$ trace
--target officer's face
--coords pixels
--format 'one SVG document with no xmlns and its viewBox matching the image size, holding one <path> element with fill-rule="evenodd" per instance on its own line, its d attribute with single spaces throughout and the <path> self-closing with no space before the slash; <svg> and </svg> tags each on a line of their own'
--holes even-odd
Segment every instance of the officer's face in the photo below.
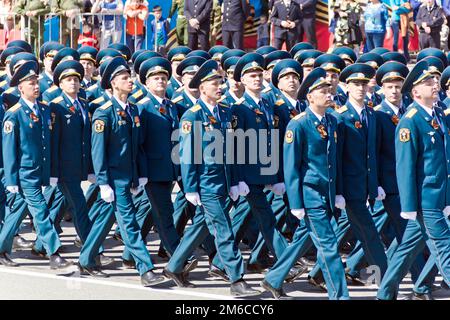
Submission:
<svg viewBox="0 0 450 320">
<path fill-rule="evenodd" d="M 163 73 L 159 73 L 148 77 L 146 81 L 146 85 L 150 92 L 157 95 L 163 97 L 165 94 L 167 86 L 168 81 L 168 77 L 167 75 Z"/>
<path fill-rule="evenodd" d="M 200 92 L 201 95 L 208 98 L 209 99 L 215 101 L 219 100 L 221 97 L 222 93 L 221 89 L 222 79 L 219 78 L 208 81 L 206 81 L 202 82 L 199 88 Z"/>
<path fill-rule="evenodd" d="M 418 99 L 431 101 L 436 101 L 438 97 L 439 87 L 439 82 L 434 77 L 429 79 L 428 79 L 414 86 L 412 90 L 413 97 Z"/>
<path fill-rule="evenodd" d="M 369 81 L 368 86 L 369 91 L 373 91 L 370 89 L 374 89 L 376 86 L 377 85 L 375 77 L 373 78 Z"/>
<path fill-rule="evenodd" d="M 241 82 L 239 82 L 235 81 L 233 77 L 233 73 L 231 72 L 232 73 L 228 73 L 228 81 L 230 90 L 234 91 L 239 90 L 245 89 L 244 88 Z"/>
<path fill-rule="evenodd" d="M 188 91 L 198 91 L 198 89 L 192 89 L 190 88 L 188 86 L 191 80 L 193 79 L 194 75 L 193 73 L 184 73 L 182 77 L 182 82 L 185 88 L 189 88 Z"/>
<path fill-rule="evenodd" d="M 261 91 L 262 87 L 263 79 L 263 72 L 258 70 L 254 70 L 256 71 L 251 71 L 244 73 L 241 78 L 241 81 L 245 88 L 252 91 L 257 91 L 255 92 Z"/>
<path fill-rule="evenodd" d="M 51 73 L 51 66 L 53 61 L 53 57 L 46 57 L 44 60 L 44 67 L 47 72 Z"/>
<path fill-rule="evenodd" d="M 182 61 L 174 61 L 171 63 L 173 74 L 179 77 L 181 76 L 176 72 L 176 70 L 178 66 L 181 62 Z"/>
<path fill-rule="evenodd" d="M 95 70 L 94 64 L 90 61 L 86 60 L 80 60 L 80 62 L 83 66 L 85 73 L 85 77 L 89 79 L 91 78 Z"/>
<path fill-rule="evenodd" d="M 303 67 L 303 73 L 305 79 L 308 75 L 313 69 L 313 67 Z"/>
<path fill-rule="evenodd" d="M 298 91 L 300 84 L 299 77 L 292 73 L 290 73 L 280 78 L 278 84 L 278 88 L 283 91 L 286 92 L 291 95 L 295 95 Z"/>
<path fill-rule="evenodd" d="M 329 85 L 325 85 L 323 86 L 318 88 L 312 91 L 311 93 L 307 94 L 307 98 L 311 106 L 313 106 L 317 108 L 322 111 L 325 111 L 333 103 L 331 91 L 331 86 Z"/>
<path fill-rule="evenodd" d="M 80 81 L 78 77 L 76 76 L 70 76 L 64 78 L 60 80 L 59 86 L 63 92 L 71 95 L 75 95 L 79 92 L 80 86 Z"/>
<path fill-rule="evenodd" d="M 273 68 L 268 69 L 270 70 L 264 70 L 263 75 L 264 80 L 268 82 L 272 82 L 271 81 L 272 72 Z"/>
<path fill-rule="evenodd" d="M 333 72 L 327 72 L 326 75 L 326 79 L 329 83 L 330 82 L 331 88 L 331 92 L 334 96 L 336 93 L 336 92 L 339 82 L 339 76 L 337 73 Z"/>
<path fill-rule="evenodd" d="M 391 81 L 387 82 L 384 82 L 382 86 L 385 97 L 389 102 L 395 105 L 399 105 L 401 101 L 402 97 L 401 90 L 403 83 L 403 81 Z"/>
<path fill-rule="evenodd" d="M 130 73 L 126 71 L 124 71 L 115 76 L 111 81 L 111 84 L 112 88 L 118 92 L 122 92 L 129 93 L 132 91 L 133 83 Z"/>
<path fill-rule="evenodd" d="M 18 88 L 22 96 L 26 98 L 28 100 L 33 101 L 39 97 L 40 93 L 39 86 L 39 82 L 37 77 L 35 77 L 23 81 L 19 83 Z"/>
<path fill-rule="evenodd" d="M 368 91 L 368 82 L 366 81 L 350 81 L 347 85 L 348 93 L 349 91 L 349 96 L 351 97 L 355 100 L 361 102 L 363 101 L 365 96 Z"/>
</svg>

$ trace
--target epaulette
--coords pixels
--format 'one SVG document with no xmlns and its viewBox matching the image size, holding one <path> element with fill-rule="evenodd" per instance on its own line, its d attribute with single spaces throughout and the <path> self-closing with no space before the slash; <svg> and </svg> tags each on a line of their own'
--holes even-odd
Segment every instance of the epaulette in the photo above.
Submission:
<svg viewBox="0 0 450 320">
<path fill-rule="evenodd" d="M 275 104 L 276 106 L 280 106 L 284 104 L 284 100 L 280 99 L 276 101 Z"/>
<path fill-rule="evenodd" d="M 261 93 L 267 93 L 271 91 L 273 89 L 271 87 L 267 87 L 261 91 L 263 92 Z"/>
<path fill-rule="evenodd" d="M 5 80 L 1 82 L 0 83 L 0 87 L 4 87 L 7 83 L 7 81 Z"/>
<path fill-rule="evenodd" d="M 444 113 L 446 116 L 450 114 L 450 109 L 446 109 L 445 111 L 444 109 Z"/>
<path fill-rule="evenodd" d="M 241 99 L 236 101 L 234 104 L 234 105 L 238 105 L 243 104 L 241 103 L 245 100 L 242 98 Z"/>
<path fill-rule="evenodd" d="M 54 103 L 58 103 L 62 101 L 63 101 L 64 98 L 61 96 L 59 96 L 57 97 L 50 102 Z"/>
<path fill-rule="evenodd" d="M 196 112 L 200 110 L 201 108 L 201 106 L 197 104 L 195 105 L 189 109 L 191 112 Z"/>
<path fill-rule="evenodd" d="M 381 88 L 377 91 L 375 92 L 380 95 L 383 94 L 382 88 Z"/>
<path fill-rule="evenodd" d="M 307 112 L 301 112 L 301 113 L 297 115 L 292 119 L 294 120 L 298 120 L 307 114 L 305 113 Z"/>
<path fill-rule="evenodd" d="M 137 86 L 135 84 L 132 86 L 132 90 L 135 90 Z"/>
<path fill-rule="evenodd" d="M 145 97 L 139 101 L 138 104 L 142 104 L 150 100 L 150 98 L 149 97 Z"/>
<path fill-rule="evenodd" d="M 182 99 L 183 101 L 183 97 L 181 96 L 179 96 L 172 100 L 173 103 L 177 103 L 181 101 Z"/>
<path fill-rule="evenodd" d="M 185 87 L 181 86 L 177 89 L 176 88 L 176 92 L 182 92 L 184 88 Z"/>
<path fill-rule="evenodd" d="M 218 103 L 221 102 L 226 99 L 226 96 L 224 95 L 222 95 L 220 99 L 217 101 Z"/>
<path fill-rule="evenodd" d="M 95 104 L 99 104 L 105 100 L 103 96 L 100 97 L 92 101 L 91 103 Z"/>
<path fill-rule="evenodd" d="M 411 118 L 417 113 L 417 109 L 415 108 L 413 108 L 407 112 L 405 116 L 407 118 Z"/>
<path fill-rule="evenodd" d="M 136 99 L 140 97 L 143 93 L 141 89 L 140 89 L 131 96 Z"/>
<path fill-rule="evenodd" d="M 2 70 L 4 71 L 0 71 L 0 76 L 2 76 L 6 75 L 7 71 L 6 73 L 6 70 Z"/>
<path fill-rule="evenodd" d="M 42 102 L 42 104 L 47 106 L 49 104 L 45 101 L 40 101 L 41 104 Z"/>
<path fill-rule="evenodd" d="M 100 107 L 100 109 L 105 110 L 112 106 L 112 103 L 113 102 L 109 101 L 107 102 Z"/>
<path fill-rule="evenodd" d="M 380 105 L 377 106 L 373 108 L 375 111 L 379 111 L 380 110 L 382 106 Z"/>
<path fill-rule="evenodd" d="M 14 112 L 18 110 L 21 106 L 21 105 L 22 104 L 18 103 L 16 104 L 12 107 L 7 110 L 9 112 Z"/>
<path fill-rule="evenodd" d="M 342 107 L 336 110 L 336 112 L 337 112 L 341 114 L 347 111 L 348 110 L 347 106 L 342 106 Z"/>
<path fill-rule="evenodd" d="M 221 85 L 221 89 L 223 89 L 227 88 L 227 84 L 225 83 Z"/>
<path fill-rule="evenodd" d="M 95 77 L 90 78 L 95 81 L 99 81 L 99 78 L 94 76 Z"/>
<path fill-rule="evenodd" d="M 218 102 L 219 106 L 226 108 L 228 108 L 228 105 L 224 103 L 220 102 L 219 103 Z"/>
<path fill-rule="evenodd" d="M 86 102 L 87 100 L 86 99 L 82 97 L 78 97 L 79 100 L 84 101 Z"/>
<path fill-rule="evenodd" d="M 15 87 L 12 87 L 8 88 L 8 89 L 4 91 L 4 93 L 9 94 L 11 94 L 15 89 Z"/>
<path fill-rule="evenodd" d="M 52 92 L 56 90 L 58 88 L 60 88 L 58 86 L 54 85 L 48 89 L 47 92 L 51 93 Z"/>
<path fill-rule="evenodd" d="M 86 89 L 86 91 L 92 91 L 98 87 L 98 84 L 94 84 L 96 85 L 93 85 Z"/>
<path fill-rule="evenodd" d="M 44 77 L 41 73 L 38 77 L 38 80 L 42 80 Z"/>
</svg>

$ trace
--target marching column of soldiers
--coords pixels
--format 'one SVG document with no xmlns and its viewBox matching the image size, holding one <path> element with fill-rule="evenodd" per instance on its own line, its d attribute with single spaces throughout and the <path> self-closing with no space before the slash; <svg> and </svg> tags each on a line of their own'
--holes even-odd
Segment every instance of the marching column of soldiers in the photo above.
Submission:
<svg viewBox="0 0 450 320">
<path fill-rule="evenodd" d="M 189 279 L 197 267 L 200 252 L 208 255 L 209 276 L 228 283 L 233 296 L 256 296 L 262 293 L 245 282 L 245 273 L 265 273 L 260 285 L 276 299 L 293 299 L 282 290 L 284 282 L 293 283 L 308 271 L 307 282 L 328 295 L 329 299 L 341 300 L 350 299 L 348 286 L 365 286 L 361 271 L 370 269 L 379 274 L 377 300 L 409 299 L 430 300 L 436 288 L 448 288 L 450 279 L 450 58 L 438 49 L 425 49 L 418 53 L 416 64 L 409 68 L 403 55 L 380 47 L 358 57 L 352 49 L 343 46 L 325 53 L 304 42 L 295 44 L 288 53 L 267 45 L 251 52 L 216 45 L 207 52 L 182 46 L 171 49 L 166 58 L 153 51 L 139 50 L 133 54 L 124 44 L 114 44 L 100 51 L 88 46 L 75 50 L 54 42 L 45 42 L 37 55 L 25 41 L 11 41 L 0 56 L 0 116 L 2 132 L 0 202 L 0 265 L 18 267 L 13 258 L 13 250 L 30 250 L 33 255 L 49 261 L 50 269 L 65 269 L 74 264 L 63 257 L 61 220 L 72 220 L 77 234 L 74 245 L 81 249 L 76 265 L 82 275 L 105 278 L 113 259 L 105 254 L 104 241 L 116 223 L 114 239 L 123 242 L 122 267 L 137 270 L 143 286 L 153 286 L 169 279 L 176 287 L 196 287 Z M 156 271 L 146 240 L 153 229 L 161 240 L 158 256 L 168 262 L 161 273 Z M 27 241 L 20 235 L 22 222 L 27 216 L 31 220 L 37 241 Z M 400 283 L 409 272 L 414 286 L 410 295 L 399 294 Z M 228 143 L 251 131 L 257 132 L 253 141 L 248 138 L 228 149 Z M 241 250 L 245 244 L 251 251 L 245 263 Z M 267 159 L 256 154 L 278 160 L 275 170 Z M 172 195 L 176 185 L 179 190 L 173 203 Z M 89 187 L 83 191 L 81 182 L 88 181 Z M 435 283 L 439 273 L 444 281 Z"/>
</svg>

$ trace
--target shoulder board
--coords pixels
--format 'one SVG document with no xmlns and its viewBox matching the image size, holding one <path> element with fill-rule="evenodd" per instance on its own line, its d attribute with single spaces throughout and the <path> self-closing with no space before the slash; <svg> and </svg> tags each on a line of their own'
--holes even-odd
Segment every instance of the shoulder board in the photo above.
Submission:
<svg viewBox="0 0 450 320">
<path fill-rule="evenodd" d="M 4 91 L 6 94 L 11 94 L 14 90 L 16 88 L 13 87 L 11 87 Z"/>
<path fill-rule="evenodd" d="M 99 81 L 99 78 L 97 77 L 92 77 L 91 79 L 95 81 Z"/>
<path fill-rule="evenodd" d="M 99 104 L 103 102 L 105 100 L 103 96 L 100 97 L 92 101 L 91 103 L 95 104 Z"/>
<path fill-rule="evenodd" d="M 137 86 L 135 84 L 132 86 L 132 90 L 136 89 Z"/>
<path fill-rule="evenodd" d="M 185 87 L 181 86 L 177 89 L 176 88 L 176 92 L 182 92 L 184 88 Z"/>
<path fill-rule="evenodd" d="M 220 102 L 218 103 L 219 105 L 220 106 L 224 108 L 228 108 L 228 105 L 224 103 Z"/>
<path fill-rule="evenodd" d="M 380 95 L 383 94 L 382 88 L 381 88 L 377 91 L 375 92 Z"/>
<path fill-rule="evenodd" d="M 226 99 L 226 96 L 224 95 L 222 95 L 220 99 L 218 101 L 219 103 Z"/>
<path fill-rule="evenodd" d="M 141 89 L 140 88 L 137 92 L 132 95 L 133 98 L 139 98 L 143 93 Z"/>
<path fill-rule="evenodd" d="M 105 110 L 112 106 L 112 103 L 113 102 L 109 101 L 107 102 L 100 107 L 100 109 Z"/>
<path fill-rule="evenodd" d="M 61 96 L 60 96 L 56 98 L 51 101 L 53 103 L 58 103 L 62 101 L 63 101 L 63 97 Z"/>
<path fill-rule="evenodd" d="M 18 103 L 16 104 L 12 107 L 7 110 L 9 112 L 14 112 L 18 110 L 21 106 L 21 105 L 22 104 Z"/>
<path fill-rule="evenodd" d="M 225 83 L 221 85 L 221 89 L 226 89 L 227 88 L 227 84 Z"/>
<path fill-rule="evenodd" d="M 145 103 L 151 99 L 149 97 L 145 97 L 139 101 L 138 104 L 140 104 L 140 105 Z"/>
<path fill-rule="evenodd" d="M 183 101 L 183 97 L 181 96 L 179 96 L 172 100 L 173 103 L 177 103 L 181 101 L 182 99 Z"/>
<path fill-rule="evenodd" d="M 341 114 L 347 111 L 348 110 L 347 106 L 344 106 L 336 110 L 337 112 Z"/>
<path fill-rule="evenodd" d="M 405 116 L 407 118 L 411 118 L 417 113 L 417 109 L 415 108 L 413 108 L 407 112 Z"/>
<path fill-rule="evenodd" d="M 2 70 L 4 71 L 0 71 L 0 76 L 2 76 L 6 74 L 6 70 Z"/>
<path fill-rule="evenodd" d="M 262 93 L 267 93 L 271 91 L 273 89 L 270 87 L 268 87 L 264 89 L 263 88 Z"/>
<path fill-rule="evenodd" d="M 446 116 L 450 114 L 450 109 L 446 109 L 445 111 L 444 109 L 444 113 Z"/>
<path fill-rule="evenodd" d="M 42 80 L 44 77 L 41 73 L 38 77 L 38 80 Z"/>
<path fill-rule="evenodd" d="M 47 106 L 49 104 L 45 101 L 40 101 L 40 103 Z"/>
<path fill-rule="evenodd" d="M 189 109 L 191 112 L 196 112 L 200 110 L 201 108 L 201 106 L 197 104 L 195 105 Z"/>
<path fill-rule="evenodd" d="M 284 104 L 284 100 L 280 99 L 276 101 L 275 104 L 275 105 L 280 106 Z"/>
<path fill-rule="evenodd" d="M 54 85 L 47 90 L 48 92 L 52 92 L 56 90 L 58 87 L 55 85 Z"/>
<path fill-rule="evenodd" d="M 307 112 L 301 112 L 301 113 L 297 115 L 292 119 L 294 120 L 298 120 L 307 114 L 305 113 Z"/>
<path fill-rule="evenodd" d="M 242 98 L 238 100 L 234 103 L 234 105 L 238 105 L 243 104 L 241 103 L 245 100 Z"/>
<path fill-rule="evenodd" d="M 0 82 L 0 87 L 4 87 L 7 83 L 7 81 L 5 80 Z"/>
<path fill-rule="evenodd" d="M 377 105 L 379 106 L 374 107 L 375 112 L 376 111 L 380 110 L 382 106 L 381 105 Z"/>
<path fill-rule="evenodd" d="M 91 91 L 95 90 L 98 86 L 98 84 L 95 84 L 86 89 L 86 91 Z"/>
<path fill-rule="evenodd" d="M 82 97 L 78 97 L 79 100 L 84 101 L 88 101 L 86 99 Z"/>
</svg>

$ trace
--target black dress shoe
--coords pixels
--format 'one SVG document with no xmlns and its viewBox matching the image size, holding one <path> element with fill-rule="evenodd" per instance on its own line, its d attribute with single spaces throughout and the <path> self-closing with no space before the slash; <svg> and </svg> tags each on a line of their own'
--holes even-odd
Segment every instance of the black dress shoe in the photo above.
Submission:
<svg viewBox="0 0 450 320">
<path fill-rule="evenodd" d="M 57 253 L 50 256 L 50 268 L 54 270 L 59 269 L 64 269 L 74 264 L 70 261 L 66 260 L 63 258 Z"/>
<path fill-rule="evenodd" d="M 230 291 L 231 295 L 236 296 L 244 297 L 247 296 L 254 296 L 259 295 L 262 293 L 258 290 L 253 289 L 242 279 L 238 281 L 233 283 L 232 283 L 230 287 Z"/>
<path fill-rule="evenodd" d="M 163 282 L 167 280 L 163 277 L 163 276 L 155 274 L 154 272 L 150 270 L 141 276 L 141 284 L 146 287 L 153 286 Z"/>
<path fill-rule="evenodd" d="M 67 211 L 64 215 L 63 219 L 67 222 L 71 222 L 72 221 L 72 217 L 70 213 L 68 212 Z"/>
<path fill-rule="evenodd" d="M 19 264 L 13 261 L 7 253 L 4 253 L 0 254 L 0 264 L 1 264 L 8 267 L 18 267 L 19 265 Z"/>
<path fill-rule="evenodd" d="M 167 261 L 168 261 L 170 257 L 169 256 L 165 250 L 166 249 L 164 249 L 160 247 L 157 254 L 162 260 Z"/>
<path fill-rule="evenodd" d="M 366 286 L 366 284 L 363 280 L 358 277 L 350 275 L 351 274 L 346 273 L 345 275 L 346 279 L 348 285 L 353 286 Z"/>
<path fill-rule="evenodd" d="M 435 300 L 431 293 L 428 293 L 420 294 L 413 291 L 412 295 L 411 296 L 411 300 Z"/>
<path fill-rule="evenodd" d="M 395 300 L 411 300 L 411 295 L 398 294 Z"/>
<path fill-rule="evenodd" d="M 289 300 L 293 299 L 293 298 L 285 294 L 285 293 L 282 288 L 278 289 L 277 289 L 273 287 L 265 280 L 263 280 L 260 285 L 261 285 L 261 287 L 267 291 L 268 291 L 273 295 L 274 299 L 279 300 Z"/>
<path fill-rule="evenodd" d="M 136 265 L 134 260 L 128 260 L 122 259 L 122 264 L 123 268 L 128 269 L 136 269 Z"/>
<path fill-rule="evenodd" d="M 121 235 L 119 234 L 121 233 L 116 233 L 113 235 L 113 239 L 115 239 L 115 240 L 123 243 L 123 239 Z"/>
<path fill-rule="evenodd" d="M 33 247 L 35 242 L 26 240 L 25 239 L 18 235 L 17 234 L 14 238 L 13 243 L 13 250 L 20 250 L 29 249 Z"/>
<path fill-rule="evenodd" d="M 74 246 L 78 248 L 82 248 L 83 244 L 80 238 L 77 236 L 74 241 Z"/>
<path fill-rule="evenodd" d="M 445 281 L 444 279 L 441 283 L 441 288 L 444 290 L 450 290 L 450 287 L 449 286 Z"/>
<path fill-rule="evenodd" d="M 103 272 L 99 267 L 89 268 L 84 267 L 77 263 L 77 266 L 80 272 L 80 274 L 87 274 L 93 277 L 100 278 L 108 278 L 109 276 L 109 275 Z"/>
<path fill-rule="evenodd" d="M 175 282 L 175 283 L 178 287 L 185 288 L 195 288 L 195 285 L 187 280 L 185 274 L 183 273 L 173 273 L 164 268 L 163 270 L 163 274 L 166 278 L 170 279 Z"/>
<path fill-rule="evenodd" d="M 195 269 L 198 265 L 198 259 L 194 258 L 195 259 L 189 260 L 187 261 L 183 269 L 183 273 L 186 274 L 187 274 Z"/>
<path fill-rule="evenodd" d="M 324 281 L 322 280 L 317 279 L 310 276 L 308 276 L 308 283 L 324 292 L 328 292 Z"/>
<path fill-rule="evenodd" d="M 300 278 L 300 276 L 306 272 L 307 272 L 308 268 L 304 266 L 299 266 L 295 267 L 292 267 L 289 271 L 288 275 L 286 276 L 285 280 L 287 283 L 291 283 L 295 281 L 296 279 Z"/>
<path fill-rule="evenodd" d="M 213 277 L 221 278 L 223 281 L 228 282 L 229 282 L 229 278 L 227 274 L 222 270 L 213 265 L 212 264 L 207 274 Z"/>
<path fill-rule="evenodd" d="M 265 269 L 266 271 L 267 267 L 262 265 L 258 263 L 255 263 L 251 264 L 247 264 L 247 272 L 250 273 L 262 273 Z"/>
<path fill-rule="evenodd" d="M 108 257 L 103 254 L 99 254 L 96 258 L 96 263 L 98 267 L 104 267 L 109 265 L 113 263 L 114 263 L 114 259 L 110 257 Z"/>
<path fill-rule="evenodd" d="M 33 246 L 31 250 L 31 254 L 40 258 L 47 258 L 46 252 L 44 251 L 39 251 Z"/>
<path fill-rule="evenodd" d="M 299 261 L 301 264 L 301 265 L 311 268 L 315 266 L 315 261 L 309 259 L 305 257 L 301 257 L 299 260 Z"/>
</svg>

